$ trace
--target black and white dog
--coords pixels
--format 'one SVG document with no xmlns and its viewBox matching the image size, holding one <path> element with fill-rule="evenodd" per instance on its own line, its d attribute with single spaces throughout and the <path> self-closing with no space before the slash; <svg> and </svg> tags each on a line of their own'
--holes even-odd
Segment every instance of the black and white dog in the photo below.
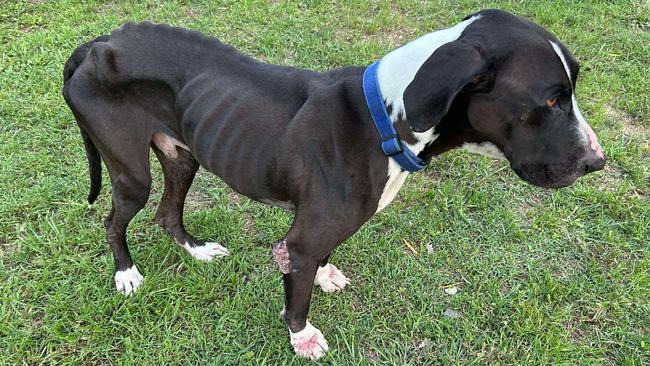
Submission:
<svg viewBox="0 0 650 366">
<path fill-rule="evenodd" d="M 76 49 L 65 65 L 63 94 L 80 127 L 90 167 L 91 188 L 88 200 L 92 204 L 100 191 L 102 158 L 108 169 L 112 187 L 112 209 L 104 224 L 116 266 L 115 285 L 120 292 L 131 295 L 144 281 L 127 250 L 126 226 L 148 200 L 151 183 L 149 152 L 152 148 L 164 170 L 164 193 L 155 217 L 176 242 L 196 258 L 206 261 L 229 254 L 227 249 L 216 243 L 200 241 L 185 231 L 182 220 L 184 200 L 199 165 L 219 176 L 233 189 L 253 199 L 293 210 L 296 217 L 286 236 L 273 245 L 273 256 L 283 274 L 286 306 L 281 315 L 289 327 L 290 340 L 297 354 L 316 360 L 329 349 L 321 332 L 306 320 L 314 284 L 327 293 L 345 288 L 349 280 L 327 260 L 332 250 L 393 200 L 410 172 L 396 157 L 406 152 L 424 161 L 457 147 L 506 159 L 521 178 L 540 187 L 556 188 L 566 186 L 584 174 L 604 168 L 605 157 L 595 135 L 580 112 L 574 93 L 579 64 L 554 35 L 528 20 L 497 10 L 487 10 L 471 15 L 453 27 L 425 35 L 383 57 L 372 75 L 385 116 L 397 133 L 380 137 L 364 76 L 365 67 L 349 67 L 321 73 L 258 62 L 215 39 L 188 30 L 147 23 L 129 24 Z M 390 153 L 383 144 L 390 140 L 394 145 Z"/>
</svg>

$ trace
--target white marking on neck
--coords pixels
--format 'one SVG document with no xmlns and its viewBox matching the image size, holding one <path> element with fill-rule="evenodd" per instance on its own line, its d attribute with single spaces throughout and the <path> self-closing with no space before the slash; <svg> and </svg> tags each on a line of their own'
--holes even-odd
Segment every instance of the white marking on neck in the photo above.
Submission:
<svg viewBox="0 0 650 366">
<path fill-rule="evenodd" d="M 506 158 L 502 151 L 494 144 L 490 142 L 487 141 L 479 143 L 464 143 L 461 148 L 470 152 L 475 153 L 489 157 L 501 160 L 505 160 Z"/>
<path fill-rule="evenodd" d="M 380 211 L 393 201 L 407 177 L 409 173 L 408 171 L 402 171 L 401 167 L 394 159 L 387 157 L 388 163 L 388 178 L 379 201 L 376 213 Z M 427 144 L 435 140 L 439 136 L 433 133 L 434 128 L 433 128 L 421 133 L 413 133 L 418 142 L 413 145 L 402 142 L 404 146 L 409 148 L 415 155 L 419 154 Z"/>
<path fill-rule="evenodd" d="M 380 92 L 386 104 L 392 106 L 391 117 L 393 124 L 401 118 L 406 120 L 406 115 L 403 96 L 406 89 L 414 79 L 418 71 L 440 46 L 458 39 L 464 30 L 481 16 L 476 15 L 449 28 L 427 34 L 391 52 L 381 59 L 378 70 L 378 81 Z M 376 213 L 380 211 L 393 201 L 410 172 L 404 171 L 392 158 L 388 158 L 388 178 L 379 201 Z M 415 155 L 419 154 L 425 146 L 435 140 L 439 136 L 434 133 L 434 127 L 424 132 L 412 132 L 417 141 L 414 145 L 404 143 Z"/>
<path fill-rule="evenodd" d="M 580 138 L 584 144 L 588 144 L 590 148 L 596 151 L 599 156 L 605 156 L 595 134 L 592 129 L 586 121 L 579 108 L 576 97 L 571 74 L 568 64 L 562 50 L 558 44 L 550 40 L 549 42 L 562 63 L 572 88 L 572 106 L 574 114 L 579 122 L 578 131 Z"/>
<path fill-rule="evenodd" d="M 403 95 L 407 87 L 413 80 L 418 71 L 422 66 L 440 46 L 458 39 L 467 26 L 480 18 L 479 14 L 459 23 L 452 27 L 427 34 L 391 52 L 381 59 L 378 70 L 378 81 L 382 95 L 387 105 L 392 106 L 391 119 L 394 121 L 398 120 L 400 116 L 406 118 Z"/>
</svg>

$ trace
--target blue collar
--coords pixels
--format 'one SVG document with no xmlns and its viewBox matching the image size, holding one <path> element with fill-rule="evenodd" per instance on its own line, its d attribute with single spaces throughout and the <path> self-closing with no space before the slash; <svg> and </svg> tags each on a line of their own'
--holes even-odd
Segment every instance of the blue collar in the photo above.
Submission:
<svg viewBox="0 0 650 366">
<path fill-rule="evenodd" d="M 425 166 L 422 160 L 418 157 L 407 147 L 402 144 L 389 116 L 381 94 L 378 82 L 378 71 L 379 61 L 367 67 L 363 76 L 363 88 L 365 99 L 371 114 L 373 121 L 381 139 L 381 148 L 385 155 L 394 159 L 400 165 L 402 169 L 411 172 L 421 171 Z"/>
</svg>

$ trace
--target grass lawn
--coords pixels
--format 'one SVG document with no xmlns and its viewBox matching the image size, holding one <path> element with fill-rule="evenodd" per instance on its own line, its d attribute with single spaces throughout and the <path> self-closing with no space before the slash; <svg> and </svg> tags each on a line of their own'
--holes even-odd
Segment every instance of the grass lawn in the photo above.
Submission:
<svg viewBox="0 0 650 366">
<path fill-rule="evenodd" d="M 270 244 L 283 236 L 293 218 L 288 212 L 258 204 L 234 193 L 219 180 L 202 170 L 194 184 L 186 208 L 188 229 L 202 239 L 216 239 L 227 246 L 233 255 L 209 264 L 196 262 L 151 221 L 162 191 L 162 175 L 158 163 L 154 163 L 154 188 L 149 204 L 129 226 L 130 251 L 146 279 L 136 296 L 125 298 L 113 288 L 113 260 L 104 237 L 103 219 L 110 208 L 108 177 L 94 211 L 87 211 L 88 173 L 80 133 L 61 95 L 63 64 L 76 45 L 110 31 L 128 20 L 150 20 L 204 31 L 264 61 L 323 70 L 350 64 L 367 65 L 397 46 L 433 30 L 454 24 L 467 15 L 482 8 L 497 7 L 527 16 L 556 33 L 583 64 L 578 90 L 582 110 L 599 136 L 609 158 L 607 169 L 579 180 L 574 186 L 557 191 L 539 190 L 519 180 L 506 164 L 461 152 L 448 153 L 408 180 L 397 199 L 336 251 L 331 259 L 353 282 L 342 294 L 315 293 L 309 320 L 327 336 L 332 351 L 318 363 L 342 365 L 372 364 L 649 365 L 650 357 L 650 4 L 640 1 L 366 1 L 166 1 L 136 2 L 14 1 L 0 1 L 0 365 L 73 364 L 157 365 L 310 364 L 294 356 L 284 323 L 278 318 L 283 302 L 282 278 L 271 256 Z M 450 285 L 461 289 L 455 296 L 442 291 Z M 457 311 L 458 317 L 445 316 L 447 310 Z"/>
</svg>

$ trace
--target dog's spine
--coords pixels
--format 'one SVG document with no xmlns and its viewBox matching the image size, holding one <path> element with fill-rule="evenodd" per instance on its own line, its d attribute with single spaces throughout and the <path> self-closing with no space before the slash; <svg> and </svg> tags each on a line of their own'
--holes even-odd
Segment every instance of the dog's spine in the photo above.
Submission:
<svg viewBox="0 0 650 366">
<path fill-rule="evenodd" d="M 88 162 L 90 178 L 90 190 L 87 199 L 89 206 L 92 205 L 98 196 L 101 188 L 101 180 L 102 176 L 101 169 L 101 158 L 98 150 L 89 135 L 79 123 L 78 123 L 83 141 Z M 108 36 L 101 36 L 76 48 L 65 64 L 63 73 L 64 85 L 67 84 L 68 80 L 73 76 L 76 70 L 85 58 L 92 45 L 97 42 L 104 42 L 108 40 Z"/>
</svg>

